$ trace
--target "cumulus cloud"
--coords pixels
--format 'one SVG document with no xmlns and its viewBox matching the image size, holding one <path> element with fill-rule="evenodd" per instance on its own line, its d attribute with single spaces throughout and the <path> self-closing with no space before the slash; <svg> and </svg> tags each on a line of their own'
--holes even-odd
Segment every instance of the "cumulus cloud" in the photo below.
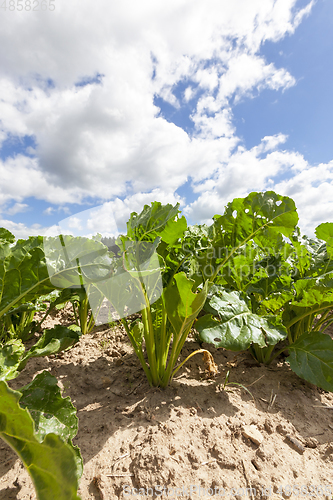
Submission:
<svg viewBox="0 0 333 500">
<path fill-rule="evenodd" d="M 246 53 L 242 53 L 232 58 L 225 73 L 221 76 L 220 81 L 218 97 L 220 104 L 227 103 L 232 95 L 235 94 L 235 103 L 245 96 L 250 95 L 254 88 L 259 92 L 264 88 L 270 88 L 276 90 L 281 88 L 286 89 L 295 84 L 295 80 L 285 69 L 276 69 L 273 63 L 267 64 L 263 58 Z"/>
<path fill-rule="evenodd" d="M 180 197 L 171 192 L 167 193 L 160 190 L 154 190 L 149 193 L 138 193 L 123 200 L 117 198 L 111 202 L 106 202 L 101 205 L 83 211 L 59 221 L 58 224 L 53 226 L 43 233 L 47 235 L 66 234 L 71 234 L 75 236 L 80 236 L 91 237 L 99 233 L 106 237 L 117 236 L 126 232 L 126 224 L 129 219 L 132 212 L 140 213 L 145 205 L 150 205 L 153 201 L 158 200 L 163 204 L 171 203 L 174 207 L 178 202 L 180 206 L 185 205 Z"/>
<path fill-rule="evenodd" d="M 48 228 L 44 228 L 39 224 L 33 224 L 29 226 L 23 223 L 16 223 L 8 219 L 4 219 L 0 217 L 0 226 L 5 228 L 14 234 L 17 239 L 22 238 L 24 239 L 30 236 L 36 236 L 45 234 Z"/>
<path fill-rule="evenodd" d="M 210 223 L 214 214 L 222 214 L 227 203 L 235 197 L 242 197 L 253 191 L 267 191 L 272 189 L 279 194 L 290 197 L 295 201 L 299 215 L 299 225 L 304 233 L 314 237 L 314 228 L 324 221 L 333 220 L 333 161 L 313 167 L 298 153 L 292 153 L 285 151 L 268 153 L 264 158 L 257 156 L 261 151 L 260 146 L 249 151 L 241 149 L 235 154 L 231 162 L 217 173 L 215 179 L 209 179 L 196 187 L 196 191 L 200 193 L 199 198 L 185 208 L 186 215 L 197 222 L 204 223 Z M 274 182 L 274 176 L 284 171 L 290 174 L 286 179 Z"/>
<path fill-rule="evenodd" d="M 31 17 L 24 12 L 8 16 L 0 34 L 0 147 L 9 136 L 30 136 L 36 144 L 27 151 L 32 157 L 19 154 L 0 159 L 0 206 L 25 207 L 25 198 L 32 197 L 52 204 L 43 213 L 53 215 L 57 206 L 82 203 L 88 198 L 98 199 L 105 207 L 90 213 L 88 230 L 98 232 L 110 213 L 117 227 L 123 226 L 131 211 L 140 211 L 144 203 L 156 200 L 173 202 L 180 201 L 187 213 L 200 220 L 235 196 L 245 195 L 251 190 L 261 190 L 275 184 L 286 192 L 297 192 L 310 168 L 300 154 L 280 149 L 287 138 L 283 133 L 263 138 L 259 145 L 247 151 L 242 145 L 233 122 L 233 106 L 241 100 L 251 98 L 265 89 L 285 91 L 297 82 L 286 68 L 278 68 L 260 55 L 260 47 L 266 41 L 276 41 L 292 34 L 314 5 L 312 0 L 303 8 L 296 7 L 296 0 L 236 0 L 232 2 L 225 0 L 164 0 L 160 2 L 124 0 L 120 2 L 99 1 L 98 6 L 86 0 L 74 0 L 69 3 L 58 3 L 54 11 Z M 194 130 L 187 132 L 164 117 L 156 103 L 157 96 L 178 111 L 186 104 Z M 175 192 L 190 178 L 198 200 L 188 206 Z M 280 183 L 280 176 L 291 171 L 293 178 Z M 114 229 L 114 222 L 104 227 L 111 234 Z M 35 231 L 36 227 L 30 225 L 25 231 Z M 328 176 L 326 181 L 329 187 L 332 178 Z M 20 37 L 13 37 L 11 33 L 20 33 Z M 17 225 L 20 234 L 25 230 Z"/>
<path fill-rule="evenodd" d="M 14 205 L 6 210 L 6 213 L 9 215 L 14 215 L 18 213 L 27 212 L 25 211 L 29 210 L 29 205 L 24 203 L 15 203 Z"/>
<path fill-rule="evenodd" d="M 299 224 L 305 234 L 313 235 L 315 227 L 324 221 L 333 221 L 333 160 L 328 163 L 312 166 L 303 161 L 300 169 L 296 167 L 295 171 L 295 175 L 288 179 L 277 183 L 275 187 L 276 191 L 293 198 L 297 206 L 300 217 Z"/>
<path fill-rule="evenodd" d="M 70 214 L 71 213 L 69 207 L 65 206 L 54 207 L 50 206 L 43 211 L 43 215 L 51 216 L 52 215 L 56 213 Z"/>
</svg>

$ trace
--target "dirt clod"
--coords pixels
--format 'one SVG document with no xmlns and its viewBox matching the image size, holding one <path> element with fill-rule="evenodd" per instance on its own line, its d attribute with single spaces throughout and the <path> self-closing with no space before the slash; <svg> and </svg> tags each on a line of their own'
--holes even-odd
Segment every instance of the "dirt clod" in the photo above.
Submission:
<svg viewBox="0 0 333 500">
<path fill-rule="evenodd" d="M 263 442 L 263 437 L 259 430 L 253 425 L 244 425 L 243 430 L 242 428 L 242 433 L 244 437 L 250 439 L 254 444 L 259 445 Z"/>
</svg>

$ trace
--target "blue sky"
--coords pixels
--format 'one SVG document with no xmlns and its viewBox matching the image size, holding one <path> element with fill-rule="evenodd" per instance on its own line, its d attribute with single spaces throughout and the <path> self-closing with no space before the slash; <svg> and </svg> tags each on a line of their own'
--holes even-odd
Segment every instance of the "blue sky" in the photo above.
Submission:
<svg viewBox="0 0 333 500">
<path fill-rule="evenodd" d="M 164 0 L 160 2 L 125 0 L 117 5 L 105 0 L 96 5 L 86 0 L 73 0 L 70 4 L 55 0 L 55 11 L 37 12 L 1 10 L 0 18 L 0 225 L 10 230 L 18 237 L 48 233 L 50 227 L 59 224 L 75 234 L 111 234 L 123 228 L 131 211 L 141 211 L 144 204 L 157 200 L 163 203 L 180 203 L 183 212 L 191 223 L 209 222 L 214 214 L 223 212 L 224 206 L 235 197 L 245 196 L 252 191 L 273 190 L 296 200 L 302 231 L 310 235 L 319 223 L 333 220 L 333 160 L 332 121 L 333 35 L 331 27 L 333 4 L 331 0 L 304 1 L 290 0 L 236 0 L 232 3 L 227 0 Z"/>
<path fill-rule="evenodd" d="M 333 79 L 333 58 L 331 57 L 333 45 L 332 19 L 333 13 L 333 3 L 328 0 L 323 0 L 315 5 L 310 16 L 304 19 L 293 35 L 286 37 L 278 43 L 266 42 L 260 51 L 268 61 L 273 61 L 277 67 L 285 67 L 295 78 L 298 83 L 287 91 L 278 95 L 273 91 L 265 91 L 256 99 L 249 99 L 234 108 L 235 121 L 238 133 L 244 138 L 246 147 L 250 148 L 257 144 L 263 135 L 273 135 L 282 131 L 289 136 L 285 146 L 301 153 L 312 164 L 323 162 L 328 162 L 333 159 L 332 122 L 333 100 L 332 87 L 331 83 Z"/>
</svg>

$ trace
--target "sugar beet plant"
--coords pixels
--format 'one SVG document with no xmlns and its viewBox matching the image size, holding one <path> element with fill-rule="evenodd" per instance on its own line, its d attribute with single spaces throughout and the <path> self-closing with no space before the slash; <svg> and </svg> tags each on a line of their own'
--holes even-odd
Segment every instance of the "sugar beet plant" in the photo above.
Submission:
<svg viewBox="0 0 333 500">
<path fill-rule="evenodd" d="M 82 460 L 79 448 L 73 445 L 72 440 L 76 435 L 78 427 L 78 420 L 76 416 L 76 410 L 68 398 L 63 398 L 57 385 L 57 379 L 47 371 L 41 373 L 29 384 L 17 390 L 13 390 L 8 386 L 7 381 L 12 380 L 23 370 L 30 358 L 43 356 L 57 353 L 77 342 L 79 338 L 78 334 L 72 330 L 57 325 L 54 329 L 46 330 L 36 344 L 26 352 L 21 341 L 10 340 L 0 351 L 0 436 L 18 455 L 32 478 L 39 500 L 79 500 L 77 494 L 78 480 L 82 473 Z"/>
<path fill-rule="evenodd" d="M 208 288 L 208 279 L 199 291 L 195 289 L 195 281 L 188 278 L 180 269 L 187 257 L 182 250 L 182 242 L 187 225 L 184 217 L 178 218 L 178 204 L 174 208 L 170 205 L 163 206 L 155 201 L 151 206 L 145 206 L 140 214 L 132 213 L 127 226 L 127 234 L 119 237 L 116 242 L 121 253 L 111 279 L 94 283 L 96 289 L 112 303 L 120 316 L 131 343 L 151 385 L 165 388 L 180 367 L 176 365 L 182 348 L 194 322 L 205 302 Z M 140 317 L 130 322 L 128 316 L 133 312 L 140 312 Z"/>
<path fill-rule="evenodd" d="M 333 340 L 323 332 L 333 321 L 333 293 L 332 289 L 333 267 L 333 223 L 322 223 L 316 230 L 317 239 L 301 238 L 297 226 L 297 212 L 292 200 L 270 193 L 253 193 L 244 199 L 237 199 L 228 205 L 223 216 L 215 216 L 207 237 L 207 228 L 202 232 L 205 246 L 201 246 L 197 252 L 199 265 L 196 271 L 204 275 L 209 268 L 214 286 L 210 288 L 209 294 L 204 308 L 208 314 L 200 318 L 195 325 L 202 339 L 215 345 L 236 351 L 248 349 L 258 362 L 269 363 L 287 348 L 290 352 L 287 360 L 294 371 L 301 377 L 329 391 L 333 391 Z M 266 326 L 275 324 L 275 332 Z M 280 343 L 280 349 L 275 348 Z"/>
<path fill-rule="evenodd" d="M 62 398 L 55 378 L 47 372 L 42 373 L 26 386 L 14 391 L 8 386 L 8 382 L 16 377 L 25 367 L 30 358 L 56 354 L 78 342 L 81 333 L 75 328 L 66 328 L 60 325 L 43 333 L 33 347 L 26 351 L 22 336 L 22 330 L 8 327 L 8 318 L 26 311 L 25 306 L 33 307 L 45 295 L 52 301 L 56 299 L 48 294 L 70 286 L 81 286 L 83 273 L 97 262 L 100 272 L 109 271 L 109 260 L 105 258 L 107 251 L 105 246 L 97 242 L 82 238 L 76 246 L 80 253 L 71 252 L 72 261 L 61 262 L 61 255 L 56 251 L 59 238 L 49 239 L 49 247 L 55 249 L 46 263 L 44 242 L 42 236 L 17 241 L 9 231 L 0 228 L 0 330 L 2 334 L 0 341 L 0 437 L 6 441 L 22 460 L 33 480 L 39 500 L 78 500 L 77 492 L 78 480 L 82 471 L 82 461 L 78 448 L 73 446 L 72 441 L 77 431 L 77 423 L 76 410 L 67 398 Z M 90 261 L 80 260 L 81 254 L 85 255 L 90 252 Z M 72 240 L 68 237 L 67 245 L 70 249 Z M 50 267 L 55 271 L 51 273 L 53 282 L 50 278 Z M 25 328 L 25 334 L 29 333 Z"/>
</svg>

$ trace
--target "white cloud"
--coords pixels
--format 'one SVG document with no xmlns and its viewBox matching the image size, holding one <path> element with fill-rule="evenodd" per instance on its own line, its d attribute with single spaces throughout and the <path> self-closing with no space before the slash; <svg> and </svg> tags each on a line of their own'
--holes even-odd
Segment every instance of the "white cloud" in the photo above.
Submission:
<svg viewBox="0 0 333 500">
<path fill-rule="evenodd" d="M 46 215 L 51 215 L 55 212 L 55 208 L 53 207 L 49 207 L 43 211 L 43 214 Z"/>
<path fill-rule="evenodd" d="M 6 213 L 9 215 L 14 215 L 18 213 L 25 212 L 28 210 L 29 210 L 29 205 L 24 203 L 15 203 L 13 206 L 6 210 Z"/>
<path fill-rule="evenodd" d="M 200 179 L 200 182 L 194 182 L 193 187 L 194 191 L 199 193 L 216 192 L 225 203 L 229 201 L 234 197 L 244 196 L 251 191 L 260 191 L 266 189 L 270 178 L 271 179 L 280 174 L 288 173 L 291 169 L 300 170 L 303 168 L 304 159 L 299 154 L 283 151 L 269 151 L 273 149 L 278 145 L 286 140 L 286 136 L 283 135 L 264 137 L 261 144 L 247 151 L 243 146 L 239 146 L 236 152 L 230 154 L 226 162 L 221 162 L 213 175 L 209 175 L 207 179 Z M 192 205 L 198 207 L 201 203 L 200 199 Z M 268 153 L 264 157 L 263 153 Z"/>
<path fill-rule="evenodd" d="M 190 86 L 188 87 L 187 87 L 184 93 L 184 100 L 185 102 L 189 102 L 196 94 L 195 90 Z"/>
<path fill-rule="evenodd" d="M 68 222 L 68 227 L 73 230 L 78 230 L 78 231 L 82 230 L 82 222 L 80 218 L 74 216 L 70 218 Z"/>
<path fill-rule="evenodd" d="M 235 93 L 235 102 L 237 102 L 243 97 L 251 94 L 252 90 L 260 91 L 264 88 L 270 88 L 276 90 L 281 88 L 285 89 L 295 84 L 295 79 L 286 70 L 282 69 L 277 70 L 273 63 L 267 64 L 263 58 L 244 53 L 233 57 L 230 62 L 227 71 L 221 76 L 218 98 L 221 103 L 227 103 L 229 98 Z"/>
<path fill-rule="evenodd" d="M 0 205 L 8 202 L 14 200 L 20 203 L 27 197 L 33 197 L 51 202 L 57 201 L 59 203 L 73 202 L 76 199 L 78 203 L 85 193 L 78 187 L 73 186 L 63 187 L 55 185 L 52 181 L 51 175 L 44 171 L 39 167 L 37 159 L 27 157 L 22 155 L 18 155 L 14 158 L 8 158 L 4 161 L 0 161 L 0 176 L 1 180 L 0 201 Z"/>
<path fill-rule="evenodd" d="M 0 33 L 0 144 L 9 136 L 32 135 L 37 145 L 26 152 L 37 155 L 32 159 L 22 154 L 0 161 L 0 205 L 23 207 L 25 198 L 34 197 L 52 204 L 43 213 L 50 215 L 55 213 L 55 206 L 83 202 L 88 196 L 109 203 L 91 218 L 90 229 L 101 227 L 104 215 L 111 210 L 123 224 L 132 209 L 140 212 L 143 203 L 154 200 L 178 200 L 175 191 L 191 177 L 194 189 L 200 196 L 186 211 L 201 219 L 214 207 L 255 189 L 264 189 L 277 182 L 281 189 L 291 192 L 306 191 L 306 174 L 311 168 L 298 153 L 279 150 L 286 139 L 284 131 L 274 136 L 264 137 L 259 145 L 247 151 L 241 145 L 233 121 L 233 105 L 243 99 L 254 96 L 264 89 L 283 91 L 296 84 L 295 78 L 284 68 L 278 68 L 260 55 L 260 47 L 267 40 L 276 41 L 293 33 L 303 18 L 311 12 L 313 0 L 300 10 L 294 0 L 234 0 L 179 0 L 110 2 L 102 0 L 96 6 L 85 0 L 57 4 L 55 11 L 32 16 L 25 12 L 8 15 Z M 158 95 L 179 110 L 187 102 L 195 128 L 191 135 L 162 117 L 153 102 Z M 99 81 L 81 87 L 74 84 L 101 74 Z M 291 172 L 294 177 L 281 184 L 278 176 Z M 329 187 L 325 187 L 325 196 L 330 196 Z M 114 229 L 113 222 L 107 228 L 111 233 Z M 328 175 L 327 186 L 333 181 Z"/>
<path fill-rule="evenodd" d="M 138 193 L 123 200 L 118 198 L 111 202 L 107 202 L 103 204 L 81 212 L 61 220 L 58 223 L 47 230 L 47 235 L 66 234 L 71 234 L 77 236 L 91 237 L 99 233 L 105 236 L 116 236 L 122 233 L 126 232 L 126 224 L 129 219 L 132 212 L 140 213 L 144 205 L 150 205 L 153 201 L 158 200 L 163 204 L 171 203 L 173 206 L 177 203 L 183 205 L 182 199 L 178 196 L 171 192 L 167 193 L 160 190 L 155 190 L 150 193 Z"/>
<path fill-rule="evenodd" d="M 294 28 L 298 27 L 301 22 L 302 22 L 303 18 L 309 16 L 317 0 L 311 0 L 305 7 L 297 12 L 294 18 Z"/>
<path fill-rule="evenodd" d="M 257 148 L 256 148 L 258 152 L 263 153 L 272 150 L 276 149 L 279 145 L 285 142 L 288 138 L 288 136 L 284 134 L 276 134 L 278 135 L 270 136 L 266 136 L 262 138 L 261 143 Z"/>
<path fill-rule="evenodd" d="M 62 213 L 69 214 L 70 214 L 70 210 L 69 207 L 65 206 L 53 207 L 49 206 L 51 207 L 47 207 L 43 212 L 43 216 L 44 215 L 50 216 L 58 212 L 59 213 L 64 212 Z"/>
<path fill-rule="evenodd" d="M 211 68 L 200 69 L 199 68 L 193 76 L 193 80 L 198 83 L 200 88 L 207 89 L 212 92 L 218 85 L 219 78 L 218 67 L 209 67 Z M 220 68 L 221 72 L 223 68 Z"/>
<path fill-rule="evenodd" d="M 333 221 L 333 161 L 326 164 L 321 164 L 315 167 L 308 165 L 304 167 L 296 169 L 296 174 L 290 179 L 281 181 L 275 186 L 275 190 L 294 199 L 297 207 L 300 218 L 299 224 L 305 234 L 313 235 L 314 228 L 322 222 Z"/>
<path fill-rule="evenodd" d="M 219 171 L 214 179 L 210 179 L 198 185 L 196 191 L 201 194 L 196 201 L 186 207 L 185 212 L 191 219 L 203 223 L 210 223 L 214 214 L 222 214 L 226 205 L 235 197 L 244 197 L 251 191 L 262 191 L 272 189 L 272 177 L 281 172 L 293 172 L 290 178 L 274 183 L 274 191 L 282 195 L 291 197 L 295 201 L 299 217 L 299 225 L 303 233 L 313 236 L 315 227 L 324 221 L 333 221 L 333 161 L 315 166 L 309 165 L 300 154 L 287 152 L 275 152 L 267 154 L 265 158 L 260 158 L 256 155 L 261 152 L 260 146 L 249 151 L 242 150 L 234 155 L 230 163 Z"/>
<path fill-rule="evenodd" d="M 4 227 L 8 230 L 14 234 L 17 239 L 21 238 L 24 239 L 28 238 L 29 236 L 33 236 L 44 235 L 48 228 L 44 228 L 39 224 L 32 224 L 30 227 L 22 223 L 15 223 L 10 220 L 0 218 L 0 227 Z"/>
</svg>

